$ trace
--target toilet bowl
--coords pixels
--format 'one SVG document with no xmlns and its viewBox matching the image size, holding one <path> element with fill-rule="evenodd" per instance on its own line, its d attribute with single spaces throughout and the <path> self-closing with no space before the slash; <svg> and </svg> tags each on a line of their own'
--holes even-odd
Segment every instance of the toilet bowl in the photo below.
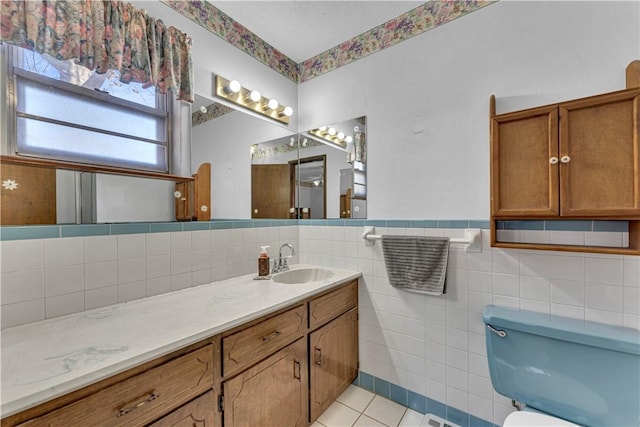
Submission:
<svg viewBox="0 0 640 427">
<path fill-rule="evenodd" d="M 503 424 L 503 427 L 579 427 L 578 425 L 562 419 L 545 414 L 525 410 L 514 412 L 508 415 Z"/>
</svg>

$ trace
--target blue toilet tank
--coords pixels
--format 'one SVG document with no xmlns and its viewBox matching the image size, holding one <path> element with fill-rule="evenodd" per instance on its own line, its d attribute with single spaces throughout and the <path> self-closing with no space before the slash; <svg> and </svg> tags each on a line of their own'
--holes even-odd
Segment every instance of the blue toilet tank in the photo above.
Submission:
<svg viewBox="0 0 640 427">
<path fill-rule="evenodd" d="M 633 329 L 490 305 L 484 308 L 483 319 L 486 326 L 486 343 L 490 374 L 494 389 L 499 393 L 536 410 L 586 426 L 640 426 L 640 331 Z"/>
</svg>

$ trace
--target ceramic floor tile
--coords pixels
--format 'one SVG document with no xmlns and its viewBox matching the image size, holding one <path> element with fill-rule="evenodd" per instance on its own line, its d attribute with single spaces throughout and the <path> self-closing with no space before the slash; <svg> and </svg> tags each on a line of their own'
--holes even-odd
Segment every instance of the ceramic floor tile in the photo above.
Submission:
<svg viewBox="0 0 640 427">
<path fill-rule="evenodd" d="M 361 415 L 358 419 L 353 426 L 356 427 L 389 427 L 365 415 Z"/>
<path fill-rule="evenodd" d="M 335 402 L 318 417 L 317 421 L 327 427 L 349 427 L 353 425 L 360 415 L 360 413 L 346 406 L 339 402 Z"/>
<path fill-rule="evenodd" d="M 364 412 L 364 414 L 388 426 L 397 427 L 407 408 L 383 397 L 378 395 L 376 395 L 372 401 L 367 407 Z"/>
<path fill-rule="evenodd" d="M 373 399 L 376 395 L 362 388 L 353 385 L 349 385 L 349 387 L 336 399 L 341 403 L 359 412 L 363 412 L 367 406 Z"/>
<path fill-rule="evenodd" d="M 421 426 L 424 415 L 416 411 L 409 409 L 407 409 L 404 416 L 400 422 L 399 427 L 416 427 Z"/>
</svg>

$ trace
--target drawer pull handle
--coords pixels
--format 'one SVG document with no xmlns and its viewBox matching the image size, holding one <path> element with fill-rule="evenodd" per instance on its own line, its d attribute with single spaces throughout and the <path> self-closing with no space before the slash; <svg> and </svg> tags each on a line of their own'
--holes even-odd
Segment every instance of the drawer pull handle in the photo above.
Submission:
<svg viewBox="0 0 640 427">
<path fill-rule="evenodd" d="M 155 400 L 160 396 L 154 392 L 152 392 L 145 398 L 137 402 L 119 409 L 118 413 L 118 417 L 123 416 L 131 412 L 136 409 L 141 407 L 147 403 Z"/>
<path fill-rule="evenodd" d="M 561 162 L 561 163 L 565 164 L 569 163 L 571 159 L 570 156 L 566 155 L 564 156 L 562 156 L 560 160 Z"/>
<path fill-rule="evenodd" d="M 315 355 L 315 364 L 319 366 L 322 366 L 322 358 L 321 349 L 317 347 L 314 347 Z"/>
<path fill-rule="evenodd" d="M 279 336 L 282 334 L 281 332 L 277 330 L 272 333 L 262 338 L 263 343 L 266 343 Z"/>
<path fill-rule="evenodd" d="M 551 157 L 549 161 L 550 163 L 550 164 L 554 165 L 558 163 L 559 160 L 558 157 Z"/>
<path fill-rule="evenodd" d="M 301 365 L 300 361 L 296 360 L 294 360 L 294 378 L 300 381 L 301 379 Z"/>
</svg>

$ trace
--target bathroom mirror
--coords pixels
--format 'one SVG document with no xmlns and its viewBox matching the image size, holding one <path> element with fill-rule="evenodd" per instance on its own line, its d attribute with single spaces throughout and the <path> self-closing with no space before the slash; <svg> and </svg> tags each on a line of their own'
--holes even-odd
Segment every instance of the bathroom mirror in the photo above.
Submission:
<svg viewBox="0 0 640 427">
<path fill-rule="evenodd" d="M 252 218 L 289 218 L 312 219 L 341 218 L 366 218 L 366 117 L 359 118 L 312 129 L 295 136 L 287 136 L 251 145 L 251 198 L 252 202 L 251 211 Z"/>
</svg>

